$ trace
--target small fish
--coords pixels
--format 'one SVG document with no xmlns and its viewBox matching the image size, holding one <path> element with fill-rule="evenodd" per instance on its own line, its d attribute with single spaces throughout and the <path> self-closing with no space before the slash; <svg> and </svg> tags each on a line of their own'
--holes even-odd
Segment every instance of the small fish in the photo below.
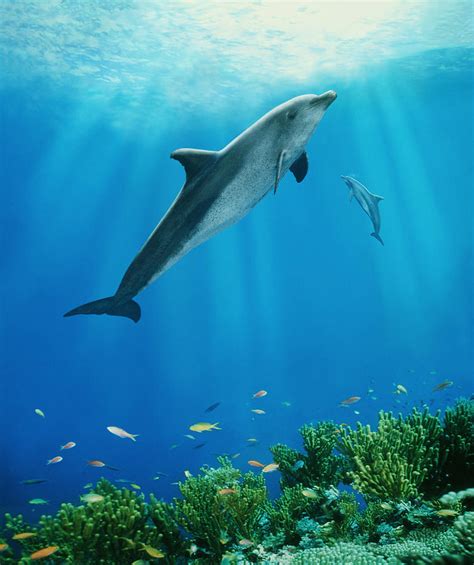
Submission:
<svg viewBox="0 0 474 565">
<path fill-rule="evenodd" d="M 120 479 L 116 479 L 115 482 L 118 483 L 128 484 L 132 482 L 133 482 L 133 481 L 121 478 Z"/>
<path fill-rule="evenodd" d="M 155 472 L 156 476 L 160 477 L 164 477 L 165 478 L 169 476 L 168 474 L 161 472 Z"/>
<path fill-rule="evenodd" d="M 249 443 L 258 443 L 258 440 L 254 438 L 248 438 L 246 441 Z"/>
<path fill-rule="evenodd" d="M 300 469 L 304 467 L 305 463 L 303 460 L 297 460 L 293 466 L 292 467 L 292 471 L 297 471 Z"/>
<path fill-rule="evenodd" d="M 224 495 L 235 494 L 237 493 L 236 489 L 230 488 L 224 488 L 219 490 L 218 489 L 218 494 L 224 496 Z"/>
<path fill-rule="evenodd" d="M 41 409 L 37 408 L 34 411 L 37 415 L 43 417 L 41 418 L 45 418 L 45 414 L 44 413 Z"/>
<path fill-rule="evenodd" d="M 36 505 L 41 505 L 48 504 L 48 501 L 44 499 L 40 498 L 34 498 L 30 500 L 29 499 L 29 504 Z"/>
<path fill-rule="evenodd" d="M 361 397 L 357 396 L 351 396 L 341 401 L 341 402 L 339 406 L 347 406 L 356 403 L 361 400 Z"/>
<path fill-rule="evenodd" d="M 197 553 L 198 549 L 198 546 L 194 543 L 193 542 L 187 550 L 190 556 L 191 556 Z"/>
<path fill-rule="evenodd" d="M 149 545 L 143 544 L 143 550 L 151 557 L 157 559 L 164 558 L 165 554 L 159 550 Z"/>
<path fill-rule="evenodd" d="M 60 447 L 61 450 L 70 449 L 74 448 L 77 444 L 74 442 L 70 441 Z"/>
<path fill-rule="evenodd" d="M 393 508 L 389 503 L 383 502 L 381 504 L 380 502 L 380 507 L 385 510 L 389 511 L 393 510 Z"/>
<path fill-rule="evenodd" d="M 170 446 L 170 450 L 173 450 L 177 448 L 178 446 L 179 448 L 179 444 L 173 444 Z"/>
<path fill-rule="evenodd" d="M 356 410 L 354 410 L 354 414 L 356 415 L 360 415 L 360 411 Z"/>
<path fill-rule="evenodd" d="M 207 407 L 205 410 L 206 413 L 209 413 L 213 411 L 219 406 L 220 406 L 221 402 L 216 402 Z"/>
<path fill-rule="evenodd" d="M 264 473 L 268 473 L 273 472 L 279 469 L 279 464 L 272 463 L 267 465 L 262 469 L 263 474 Z"/>
<path fill-rule="evenodd" d="M 288 401 L 283 401 L 281 402 L 282 406 L 287 407 L 291 407 L 292 404 Z"/>
<path fill-rule="evenodd" d="M 93 487 L 93 484 L 92 483 L 88 483 L 82 488 L 87 489 L 89 489 Z"/>
<path fill-rule="evenodd" d="M 90 460 L 86 463 L 90 466 L 98 468 L 105 468 L 116 471 L 120 471 L 117 468 L 110 466 L 99 460 Z"/>
<path fill-rule="evenodd" d="M 136 559 L 133 563 L 132 561 L 132 565 L 149 565 L 149 562 L 141 559 L 137 560 Z"/>
<path fill-rule="evenodd" d="M 133 489 L 137 490 L 141 490 L 141 488 L 138 484 L 134 483 L 130 483 L 130 485 Z"/>
<path fill-rule="evenodd" d="M 9 547 L 7 543 L 0 543 L 0 552 L 3 552 L 9 548 L 7 547 Z"/>
<path fill-rule="evenodd" d="M 254 394 L 253 397 L 254 399 L 261 398 L 267 395 L 269 393 L 265 390 L 260 390 Z"/>
<path fill-rule="evenodd" d="M 184 434 L 184 438 L 185 437 L 191 440 L 195 440 L 196 439 L 193 435 L 189 434 Z"/>
<path fill-rule="evenodd" d="M 431 375 L 436 375 L 438 372 L 435 370 L 433 370 L 428 373 Z"/>
<path fill-rule="evenodd" d="M 240 452 L 236 452 L 238 453 L 235 453 L 231 455 L 231 459 L 235 460 L 236 459 L 241 455 Z"/>
<path fill-rule="evenodd" d="M 19 533 L 12 536 L 12 540 L 21 540 L 28 539 L 37 535 L 37 533 L 33 532 L 22 532 L 24 533 Z"/>
<path fill-rule="evenodd" d="M 407 394 L 408 392 L 406 388 L 401 384 L 397 384 L 394 393 L 397 394 Z"/>
<path fill-rule="evenodd" d="M 197 445 L 192 448 L 194 449 L 200 449 L 206 445 L 206 444 L 204 441 L 203 443 L 197 444 Z"/>
<path fill-rule="evenodd" d="M 189 470 L 185 470 L 184 473 L 185 477 L 188 479 L 192 477 L 192 475 L 190 471 Z"/>
<path fill-rule="evenodd" d="M 301 490 L 302 495 L 308 498 L 312 499 L 316 499 L 318 496 L 316 492 L 313 489 L 307 488 Z"/>
<path fill-rule="evenodd" d="M 378 397 L 374 396 L 369 397 L 371 398 L 371 400 L 375 401 L 378 399 L 376 398 Z"/>
<path fill-rule="evenodd" d="M 101 502 L 104 500 L 104 496 L 92 492 L 85 495 L 81 496 L 81 500 L 89 504 L 91 504 Z"/>
<path fill-rule="evenodd" d="M 252 541 L 247 539 L 242 539 L 240 540 L 239 540 L 238 544 L 243 547 L 249 547 L 253 545 L 254 545 Z"/>
<path fill-rule="evenodd" d="M 59 456 L 56 456 L 49 460 L 48 460 L 46 464 L 48 465 L 52 464 L 56 464 L 62 461 L 63 461 L 63 457 Z"/>
<path fill-rule="evenodd" d="M 115 426 L 108 426 L 107 429 L 109 432 L 123 439 L 128 438 L 126 439 L 131 439 L 132 441 L 136 441 L 135 437 L 136 438 L 140 434 L 131 434 L 123 429 Z"/>
<path fill-rule="evenodd" d="M 437 510 L 436 514 L 442 517 L 454 517 L 458 516 L 459 513 L 455 510 L 451 509 L 442 509 L 438 511 Z"/>
<path fill-rule="evenodd" d="M 446 380 L 436 385 L 432 390 L 433 392 L 440 391 L 452 386 L 454 384 L 453 381 L 447 380 Z"/>
<path fill-rule="evenodd" d="M 256 460 L 249 460 L 248 463 L 250 466 L 262 468 L 262 469 L 266 466 L 260 462 Z"/>
<path fill-rule="evenodd" d="M 199 422 L 197 423 L 192 425 L 188 428 L 192 431 L 200 433 L 205 431 L 220 430 L 222 429 L 218 427 L 218 423 L 214 423 L 214 424 L 206 422 Z"/>
<path fill-rule="evenodd" d="M 26 480 L 20 481 L 20 484 L 27 485 L 33 485 L 40 484 L 48 481 L 44 479 L 28 479 Z"/>
<path fill-rule="evenodd" d="M 58 546 L 50 546 L 45 548 L 44 548 L 35 552 L 30 555 L 30 559 L 35 560 L 44 558 L 49 556 L 53 554 L 60 549 L 59 548 Z"/>
<path fill-rule="evenodd" d="M 259 409 L 252 409 L 251 411 L 256 414 L 259 415 L 263 415 L 267 413 L 263 410 Z"/>
<path fill-rule="evenodd" d="M 368 388 L 367 393 L 368 394 L 370 395 L 371 394 L 374 392 L 374 389 L 370 388 Z"/>
</svg>

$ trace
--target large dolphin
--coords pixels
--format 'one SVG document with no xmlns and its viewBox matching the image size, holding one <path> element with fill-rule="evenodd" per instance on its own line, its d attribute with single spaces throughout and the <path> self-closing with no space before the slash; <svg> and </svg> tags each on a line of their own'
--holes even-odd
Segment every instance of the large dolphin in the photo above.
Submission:
<svg viewBox="0 0 474 565">
<path fill-rule="evenodd" d="M 272 188 L 276 192 L 280 180 L 290 168 L 298 183 L 302 181 L 307 173 L 308 163 L 305 147 L 330 104 L 337 98 L 333 90 L 320 95 L 309 94 L 296 97 L 274 108 L 243 132 L 220 151 L 208 151 L 197 149 L 178 149 L 171 154 L 171 158 L 178 160 L 185 168 L 186 176 L 185 184 L 171 206 L 129 266 L 114 296 L 90 302 L 67 312 L 64 316 L 72 316 L 80 314 L 105 314 L 128 317 L 137 323 L 141 315 L 140 306 L 132 299 L 167 270 L 189 251 L 244 217 Z"/>
<path fill-rule="evenodd" d="M 370 235 L 377 239 L 384 246 L 384 242 L 379 234 L 381 223 L 380 214 L 378 206 L 379 202 L 384 199 L 383 197 L 372 193 L 361 183 L 352 177 L 342 175 L 341 177 L 349 188 L 350 200 L 353 196 L 372 221 L 374 231 Z"/>
</svg>

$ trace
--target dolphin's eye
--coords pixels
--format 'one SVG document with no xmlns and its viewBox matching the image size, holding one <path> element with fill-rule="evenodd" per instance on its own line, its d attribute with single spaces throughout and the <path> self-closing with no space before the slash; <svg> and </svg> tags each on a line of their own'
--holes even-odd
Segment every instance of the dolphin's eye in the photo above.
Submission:
<svg viewBox="0 0 474 565">
<path fill-rule="evenodd" d="M 290 120 L 294 120 L 297 114 L 297 113 L 294 109 L 293 111 L 289 111 L 287 114 L 287 118 Z"/>
</svg>

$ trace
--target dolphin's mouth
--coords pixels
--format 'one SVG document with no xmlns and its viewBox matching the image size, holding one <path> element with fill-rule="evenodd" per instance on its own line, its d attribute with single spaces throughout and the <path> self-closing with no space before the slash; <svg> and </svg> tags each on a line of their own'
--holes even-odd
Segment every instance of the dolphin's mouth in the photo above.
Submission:
<svg viewBox="0 0 474 565">
<path fill-rule="evenodd" d="M 310 103 L 311 105 L 316 106 L 323 105 L 325 109 L 328 108 L 337 97 L 337 93 L 333 90 L 329 90 L 329 91 L 315 97 Z"/>
</svg>

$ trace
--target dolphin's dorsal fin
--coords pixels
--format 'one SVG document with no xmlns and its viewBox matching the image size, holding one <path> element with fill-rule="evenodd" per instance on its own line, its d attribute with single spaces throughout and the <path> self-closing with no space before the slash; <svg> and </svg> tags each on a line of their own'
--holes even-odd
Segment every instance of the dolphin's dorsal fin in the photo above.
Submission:
<svg viewBox="0 0 474 565">
<path fill-rule="evenodd" d="M 378 195 L 372 194 L 371 193 L 372 198 L 378 203 L 379 201 L 384 200 L 384 197 Z"/>
<path fill-rule="evenodd" d="M 306 152 L 303 152 L 290 167 L 290 170 L 294 175 L 297 182 L 298 183 L 302 182 L 306 175 L 308 170 L 308 158 Z"/>
<path fill-rule="evenodd" d="M 174 151 L 170 156 L 171 158 L 180 162 L 185 169 L 186 175 L 186 182 L 188 182 L 212 162 L 217 158 L 218 152 L 214 151 L 209 151 L 197 149 L 182 148 Z"/>
</svg>

